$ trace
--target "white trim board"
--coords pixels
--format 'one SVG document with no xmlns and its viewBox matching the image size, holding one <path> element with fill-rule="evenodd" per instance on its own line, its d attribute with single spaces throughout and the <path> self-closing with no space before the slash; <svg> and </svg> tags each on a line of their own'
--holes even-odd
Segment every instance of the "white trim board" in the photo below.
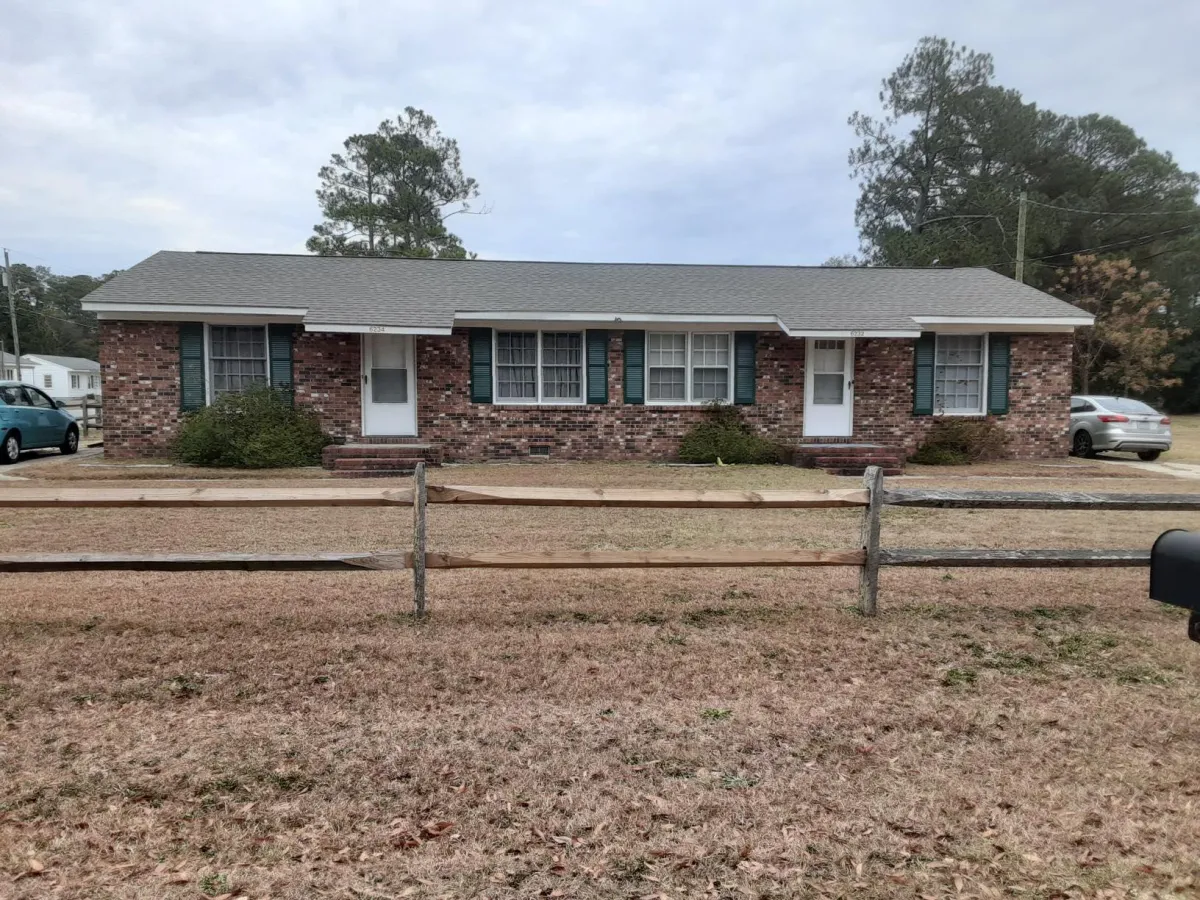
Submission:
<svg viewBox="0 0 1200 900">
<path fill-rule="evenodd" d="M 304 322 L 304 328 L 305 332 L 319 332 L 365 334 L 425 335 L 449 335 L 453 332 L 451 327 L 417 327 L 382 325 L 364 325 L 348 324 L 314 323 Z"/>
<path fill-rule="evenodd" d="M 999 316 L 924 316 L 914 315 L 909 318 L 920 325 L 963 325 L 986 326 L 1055 326 L 1084 327 L 1094 323 L 1094 316 L 1084 314 L 1079 316 L 1034 317 L 1026 316 L 1009 317 Z"/>
<path fill-rule="evenodd" d="M 243 306 L 202 304 L 154 304 L 91 302 L 84 299 L 82 305 L 83 310 L 97 312 L 99 318 L 130 318 L 133 314 L 163 320 L 173 320 L 166 317 L 181 315 L 265 316 L 285 318 L 303 319 L 308 311 L 307 307 Z"/>
</svg>

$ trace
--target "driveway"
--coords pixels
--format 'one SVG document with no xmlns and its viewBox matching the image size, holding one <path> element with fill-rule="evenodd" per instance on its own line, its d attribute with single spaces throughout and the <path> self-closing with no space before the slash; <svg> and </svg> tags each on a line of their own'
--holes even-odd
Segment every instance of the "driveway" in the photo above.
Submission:
<svg viewBox="0 0 1200 900">
<path fill-rule="evenodd" d="M 17 462 L 0 468 L 0 480 L 24 480 L 28 477 L 24 470 L 32 466 L 43 467 L 73 461 L 77 461 L 99 456 L 103 453 L 103 448 L 81 448 L 75 455 L 65 456 L 56 450 L 52 449 L 23 452 Z"/>
<path fill-rule="evenodd" d="M 1159 474 L 1163 474 L 1187 480 L 1200 480 L 1200 464 L 1195 463 L 1166 461 L 1147 462 L 1115 456 L 1099 455 L 1093 461 L 1130 467 L 1144 471 Z"/>
</svg>

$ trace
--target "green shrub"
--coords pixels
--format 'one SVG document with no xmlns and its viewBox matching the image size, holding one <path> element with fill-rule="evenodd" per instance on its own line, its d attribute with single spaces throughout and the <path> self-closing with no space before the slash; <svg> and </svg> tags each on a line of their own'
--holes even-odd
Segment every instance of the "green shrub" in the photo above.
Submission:
<svg viewBox="0 0 1200 900">
<path fill-rule="evenodd" d="M 963 465 L 1000 458 L 1004 455 L 1010 436 L 994 421 L 983 419 L 960 419 L 948 418 L 939 420 L 930 428 L 925 440 L 911 458 L 913 462 L 932 465 Z"/>
<path fill-rule="evenodd" d="M 289 393 L 261 386 L 239 393 L 222 394 L 213 404 L 186 416 L 173 447 L 173 458 L 190 465 L 241 468 L 275 468 L 320 465 L 322 449 L 333 440 L 322 431 L 315 415 L 309 410 L 294 407 Z"/>
<path fill-rule="evenodd" d="M 694 463 L 714 463 L 718 461 L 733 464 L 779 463 L 783 457 L 783 450 L 779 445 L 752 432 L 737 407 L 715 402 L 705 405 L 705 420 L 694 427 L 683 436 L 678 454 L 682 461 Z"/>
</svg>

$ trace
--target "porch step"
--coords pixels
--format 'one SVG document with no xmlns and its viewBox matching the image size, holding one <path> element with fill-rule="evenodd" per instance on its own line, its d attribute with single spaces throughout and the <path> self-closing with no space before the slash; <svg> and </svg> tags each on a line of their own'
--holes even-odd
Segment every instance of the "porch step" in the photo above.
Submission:
<svg viewBox="0 0 1200 900">
<path fill-rule="evenodd" d="M 865 472 L 867 466 L 855 466 L 857 467 L 835 468 L 828 468 L 824 470 L 827 474 L 842 476 L 862 476 Z M 881 467 L 884 476 L 898 476 L 904 474 L 904 469 L 900 467 Z"/>
<path fill-rule="evenodd" d="M 338 472 L 352 471 L 391 470 L 405 469 L 411 471 L 415 469 L 416 465 L 424 460 L 418 457 L 398 458 L 349 457 L 335 459 L 333 463 L 333 471 Z"/>
<path fill-rule="evenodd" d="M 364 470 L 334 470 L 331 474 L 336 478 L 369 478 L 412 477 L 415 468 L 394 468 L 392 469 Z"/>
<path fill-rule="evenodd" d="M 437 445 L 417 443 L 391 444 L 354 442 L 342 445 L 332 445 L 324 449 L 322 455 L 322 463 L 325 468 L 344 471 L 354 467 L 345 464 L 358 460 L 382 462 L 391 464 L 391 468 L 411 470 L 418 461 L 424 461 L 429 467 L 440 466 L 443 458 L 441 447 Z M 375 468 L 387 468 L 387 466 L 378 466 Z"/>
<path fill-rule="evenodd" d="M 906 453 L 902 448 L 882 445 L 858 443 L 839 444 L 803 444 L 797 447 L 794 454 L 795 465 L 807 468 L 820 468 L 830 474 L 841 475 L 862 475 L 868 466 L 878 466 L 883 469 L 885 475 L 896 475 L 903 474 Z"/>
</svg>

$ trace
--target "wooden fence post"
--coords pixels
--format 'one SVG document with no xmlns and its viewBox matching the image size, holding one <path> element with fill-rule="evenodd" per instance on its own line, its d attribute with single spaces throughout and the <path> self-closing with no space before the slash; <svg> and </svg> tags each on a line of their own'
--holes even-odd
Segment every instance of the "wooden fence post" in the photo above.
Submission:
<svg viewBox="0 0 1200 900">
<path fill-rule="evenodd" d="M 87 397 L 83 396 L 81 399 L 81 420 L 82 424 L 81 429 L 84 438 L 87 438 L 89 426 L 89 415 Z"/>
<path fill-rule="evenodd" d="M 417 462 L 414 474 L 413 509 L 414 515 L 413 566 L 414 592 L 414 611 L 416 616 L 421 617 L 425 614 L 426 588 L 426 502 L 427 498 L 425 462 Z"/>
<path fill-rule="evenodd" d="M 880 546 L 881 510 L 883 498 L 883 470 L 877 466 L 869 466 L 864 473 L 864 484 L 869 496 L 862 523 L 861 538 L 866 557 L 860 570 L 859 593 L 859 610 L 865 616 L 875 616 L 877 611 L 878 580 L 880 564 Z"/>
</svg>

